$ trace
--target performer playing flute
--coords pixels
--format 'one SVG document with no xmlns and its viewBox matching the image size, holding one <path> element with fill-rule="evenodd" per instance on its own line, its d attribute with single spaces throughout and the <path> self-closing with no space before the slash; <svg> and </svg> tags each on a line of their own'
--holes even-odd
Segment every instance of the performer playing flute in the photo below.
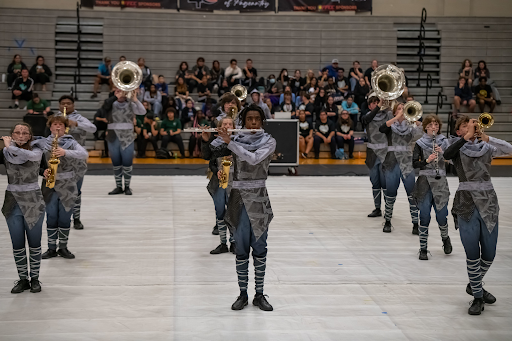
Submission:
<svg viewBox="0 0 512 341">
<path fill-rule="evenodd" d="M 33 144 L 33 136 L 30 126 L 24 122 L 16 125 L 11 129 L 11 136 L 3 136 L 4 146 L 1 158 L 6 167 L 8 182 L 2 212 L 5 216 L 12 243 L 15 262 L 20 280 L 12 288 L 11 293 L 16 294 L 30 289 L 33 293 L 42 291 L 39 279 L 39 274 L 41 259 L 41 246 L 42 226 L 44 217 L 45 207 L 41 190 L 38 184 L 38 178 L 39 168 L 43 151 L 37 146 Z M 27 262 L 26 241 L 29 247 L 30 275 L 28 271 Z"/>
<path fill-rule="evenodd" d="M 452 211 L 455 221 L 455 227 L 459 229 L 460 237 L 466 253 L 467 270 L 469 279 L 466 291 L 469 295 L 473 295 L 474 299 L 468 311 L 469 315 L 480 315 L 484 308 L 484 303 L 493 304 L 497 299 L 482 287 L 482 280 L 492 264 L 495 256 L 498 236 L 498 220 L 499 208 L 497 196 L 491 181 L 490 168 L 492 159 L 497 156 L 512 154 L 512 145 L 505 141 L 491 137 L 480 131 L 477 121 L 464 115 L 456 121 L 455 128 L 458 137 L 449 141 L 451 145 L 444 151 L 444 158 L 453 162 L 459 178 L 459 185 L 454 198 Z"/>
<path fill-rule="evenodd" d="M 228 184 L 226 188 L 219 187 L 219 180 L 224 176 L 222 168 L 222 162 L 225 157 L 232 159 L 231 153 L 223 139 L 219 136 L 210 138 L 210 133 L 203 131 L 202 136 L 203 142 L 201 147 L 204 160 L 209 160 L 209 168 L 212 173 L 207 189 L 213 200 L 215 208 L 216 218 L 216 225 L 218 229 L 221 244 L 209 253 L 212 254 L 219 254 L 229 252 L 235 253 L 235 244 L 233 236 L 230 230 L 230 246 L 229 251 L 227 245 L 227 227 L 224 219 L 226 211 L 226 207 L 231 189 L 233 180 L 233 166 L 230 167 L 230 172 L 228 176 Z M 234 129 L 233 119 L 229 117 L 224 117 L 219 122 L 219 127 L 225 129 Z"/>
<path fill-rule="evenodd" d="M 145 115 L 146 111 L 144 107 L 137 98 L 137 90 L 133 91 L 130 99 L 128 99 L 123 91 L 116 89 L 113 96 L 105 100 L 102 108 L 107 114 L 108 123 L 107 139 L 109 151 L 112 161 L 116 185 L 115 189 L 108 194 L 113 195 L 119 194 L 132 195 L 132 191 L 130 188 L 134 150 L 134 128 L 133 119 L 134 115 Z M 124 176 L 124 190 L 123 187 L 123 174 Z"/>
<path fill-rule="evenodd" d="M 256 289 L 256 294 L 252 304 L 266 311 L 274 310 L 263 294 L 264 277 L 266 268 L 267 240 L 268 228 L 273 216 L 265 182 L 268 174 L 268 168 L 276 147 L 276 142 L 274 138 L 265 132 L 253 133 L 241 133 L 235 136 L 232 141 L 225 128 L 220 130 L 219 134 L 233 154 L 234 180 L 228 203 L 228 208 L 225 218 L 226 223 L 234 235 L 236 246 L 236 268 L 240 292 L 239 296 L 232 306 L 232 310 L 242 310 L 248 303 L 248 296 L 247 292 L 248 280 L 249 254 L 251 247 L 254 262 Z M 266 119 L 263 110 L 252 103 L 240 113 L 239 118 L 244 128 L 253 129 L 261 129 Z"/>
<path fill-rule="evenodd" d="M 419 260 L 428 260 L 427 251 L 428 228 L 431 218 L 431 209 L 434 208 L 443 243 L 444 254 L 449 254 L 453 251 L 450 239 L 448 235 L 448 224 L 447 219 L 448 211 L 447 207 L 450 194 L 448 184 L 446 177 L 445 164 L 442 154 L 442 150 L 441 146 L 445 143 L 446 139 L 444 135 L 438 133 L 441 129 L 442 123 L 437 115 L 429 115 L 423 119 L 422 123 L 424 135 L 416 142 L 413 153 L 413 167 L 420 169 L 419 176 L 416 182 L 413 192 L 413 197 L 419 209 L 419 235 L 420 245 Z"/>
</svg>

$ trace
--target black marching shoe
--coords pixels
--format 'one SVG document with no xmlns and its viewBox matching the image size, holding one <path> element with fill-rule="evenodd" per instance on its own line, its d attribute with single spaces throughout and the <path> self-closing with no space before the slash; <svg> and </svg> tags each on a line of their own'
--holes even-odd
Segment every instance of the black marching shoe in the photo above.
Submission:
<svg viewBox="0 0 512 341">
<path fill-rule="evenodd" d="M 484 309 L 484 304 L 485 306 L 484 299 L 482 298 L 475 298 L 472 303 L 469 309 L 468 310 L 468 314 L 471 315 L 481 315 L 481 314 Z"/>
<path fill-rule="evenodd" d="M 490 293 L 484 289 L 483 290 L 483 298 L 485 303 L 488 304 L 492 304 L 496 302 L 496 298 Z M 470 295 L 470 296 L 474 296 L 473 295 L 472 289 L 470 283 L 468 283 L 466 289 L 466 293 Z"/>
<path fill-rule="evenodd" d="M 428 260 L 427 250 L 420 250 L 419 255 L 419 260 Z"/>
<path fill-rule="evenodd" d="M 31 288 L 30 292 L 35 293 L 41 292 L 42 289 L 39 281 L 37 277 L 32 277 L 30 283 Z"/>
<path fill-rule="evenodd" d="M 66 248 L 62 248 L 57 251 L 58 255 L 59 255 L 64 258 L 69 259 L 73 259 L 76 257 Z"/>
<path fill-rule="evenodd" d="M 131 191 L 130 187 L 126 186 L 125 187 L 124 191 L 125 195 L 132 195 L 132 191 Z"/>
<path fill-rule="evenodd" d="M 74 229 L 81 230 L 85 229 L 84 228 L 83 224 L 81 223 L 80 219 L 74 219 L 74 226 L 73 224 Z"/>
<path fill-rule="evenodd" d="M 15 282 L 15 286 L 12 288 L 11 293 L 14 294 L 22 293 L 23 291 L 28 290 L 31 288 L 30 283 L 28 279 L 21 279 Z"/>
<path fill-rule="evenodd" d="M 212 235 L 219 235 L 219 232 L 218 227 L 219 226 L 215 225 L 212 231 Z"/>
<path fill-rule="evenodd" d="M 443 249 L 445 254 L 451 254 L 452 252 L 452 245 L 450 239 L 450 237 L 447 237 L 447 238 L 443 240 Z"/>
<path fill-rule="evenodd" d="M 124 193 L 124 190 L 120 187 L 115 187 L 117 188 L 112 191 L 107 194 L 109 195 L 115 195 Z"/>
<path fill-rule="evenodd" d="M 236 245 L 233 241 L 230 245 L 229 250 L 231 253 L 236 254 Z"/>
<path fill-rule="evenodd" d="M 214 249 L 215 250 L 210 251 L 210 254 L 216 254 L 227 253 L 229 251 L 227 245 L 221 243 L 221 244 Z"/>
<path fill-rule="evenodd" d="M 254 306 L 258 306 L 261 310 L 266 311 L 273 311 L 273 307 L 269 304 L 265 297 L 265 295 L 261 294 L 256 294 L 253 300 L 253 304 Z"/>
<path fill-rule="evenodd" d="M 392 226 L 390 221 L 388 220 L 386 220 L 384 224 L 383 231 L 385 233 L 391 233 L 391 230 Z"/>
<path fill-rule="evenodd" d="M 232 305 L 231 309 L 234 310 L 242 310 L 244 307 L 248 305 L 248 296 L 246 295 L 241 295 L 237 297 L 237 299 Z"/>
<path fill-rule="evenodd" d="M 372 218 L 374 217 L 378 217 L 382 216 L 382 212 L 380 208 L 377 208 L 375 209 L 367 216 Z"/>
<path fill-rule="evenodd" d="M 45 253 L 42 254 L 42 259 L 47 259 L 55 257 L 59 256 L 58 255 L 57 251 L 52 249 L 48 249 Z"/>
<path fill-rule="evenodd" d="M 417 223 L 415 223 L 413 224 L 412 233 L 414 235 L 419 235 L 419 227 Z"/>
</svg>

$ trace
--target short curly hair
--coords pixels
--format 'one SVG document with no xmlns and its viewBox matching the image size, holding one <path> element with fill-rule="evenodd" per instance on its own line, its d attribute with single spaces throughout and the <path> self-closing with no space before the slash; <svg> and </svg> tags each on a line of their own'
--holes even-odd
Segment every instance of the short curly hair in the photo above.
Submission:
<svg viewBox="0 0 512 341">
<path fill-rule="evenodd" d="M 239 124 L 243 127 L 245 127 L 247 114 L 252 111 L 256 111 L 258 112 L 260 116 L 262 121 L 262 126 L 266 121 L 266 117 L 264 112 L 262 108 L 255 104 L 250 104 L 250 105 L 246 107 L 242 110 L 238 116 L 237 120 Z"/>
</svg>

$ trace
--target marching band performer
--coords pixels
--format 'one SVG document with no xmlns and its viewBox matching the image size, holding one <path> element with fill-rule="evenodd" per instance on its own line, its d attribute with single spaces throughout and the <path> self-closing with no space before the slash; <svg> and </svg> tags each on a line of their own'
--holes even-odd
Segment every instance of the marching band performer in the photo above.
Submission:
<svg viewBox="0 0 512 341">
<path fill-rule="evenodd" d="M 83 164 L 82 160 L 86 160 L 88 155 L 87 151 L 70 135 L 65 135 L 66 128 L 70 125 L 66 117 L 59 115 L 53 115 L 48 122 L 51 133 L 49 137 L 36 140 L 34 143 L 44 151 L 45 155 L 44 162 L 41 162 L 41 172 L 46 180 L 50 173 L 47 164 L 53 154 L 60 159 L 54 188 L 49 188 L 43 179 L 42 192 L 46 204 L 48 243 L 48 249 L 42 256 L 43 260 L 59 256 L 69 259 L 74 259 L 75 257 L 67 248 L 72 215 L 78 193 L 77 187 L 78 179 L 85 171 L 81 168 Z M 57 135 L 58 147 L 53 151 L 53 142 Z M 59 248 L 57 252 L 57 239 L 59 242 Z"/>
<path fill-rule="evenodd" d="M 96 133 L 97 128 L 91 121 L 81 115 L 75 110 L 73 96 L 65 95 L 59 99 L 59 113 L 61 116 L 66 108 L 66 115 L 69 121 L 70 128 L 68 134 L 72 136 L 81 146 L 85 148 L 86 137 L 87 133 Z M 81 160 L 76 162 L 77 170 L 83 171 L 83 174 L 77 173 L 78 180 L 77 185 L 78 194 L 76 204 L 73 210 L 73 222 L 74 220 L 73 228 L 80 230 L 84 228 L 84 227 L 80 220 L 81 206 L 81 190 L 85 173 L 87 169 L 87 160 Z"/>
<path fill-rule="evenodd" d="M 460 237 L 466 253 L 469 282 L 466 288 L 466 292 L 475 297 L 468 311 L 469 315 L 480 315 L 484 308 L 485 303 L 493 304 L 497 299 L 482 287 L 482 280 L 492 264 L 495 256 L 498 234 L 498 220 L 499 208 L 497 196 L 491 181 L 490 168 L 492 159 L 497 156 L 512 154 L 512 145 L 505 141 L 488 136 L 480 129 L 477 121 L 465 115 L 456 120 L 455 128 L 458 138 L 450 140 L 450 144 L 444 152 L 444 158 L 453 162 L 459 178 L 459 186 L 455 195 L 452 211 L 455 221 L 455 225 L 459 230 Z"/>
<path fill-rule="evenodd" d="M 235 244 L 233 236 L 230 230 L 230 246 L 229 251 L 227 245 L 227 227 L 224 218 L 226 211 L 226 207 L 231 189 L 233 180 L 233 167 L 230 167 L 230 172 L 228 176 L 228 183 L 226 188 L 222 188 L 219 181 L 223 176 L 222 164 L 223 158 L 227 158 L 232 159 L 231 153 L 223 139 L 219 135 L 211 140 L 209 132 L 203 132 L 202 135 L 203 142 L 201 146 L 203 158 L 209 161 L 209 169 L 213 173 L 207 187 L 208 191 L 214 202 L 216 217 L 216 225 L 218 229 L 221 244 L 209 253 L 212 254 L 217 254 L 229 252 L 235 253 Z M 226 129 L 234 129 L 233 119 L 227 116 L 219 120 L 219 127 Z"/>
<path fill-rule="evenodd" d="M 41 246 L 42 228 L 45 210 L 45 206 L 42 194 L 38 184 L 39 168 L 43 151 L 37 146 L 33 144 L 33 136 L 30 126 L 24 122 L 16 125 L 11 129 L 11 136 L 3 136 L 5 146 L 1 155 L 6 168 L 8 180 L 2 211 L 6 219 L 12 242 L 14 258 L 20 279 L 12 289 L 11 293 L 16 294 L 28 290 L 34 293 L 42 291 L 39 279 L 39 274 L 41 259 Z M 30 275 L 28 271 L 26 246 L 26 240 L 29 247 Z"/>
<path fill-rule="evenodd" d="M 419 260 L 428 260 L 427 251 L 428 228 L 431 218 L 431 209 L 434 208 L 443 243 L 444 254 L 449 254 L 453 251 L 450 239 L 448 235 L 448 224 L 447 220 L 448 212 L 447 208 L 450 194 L 448 184 L 446 177 L 445 164 L 442 154 L 442 146 L 447 139 L 444 135 L 438 134 L 442 127 L 442 123 L 437 115 L 429 115 L 423 119 L 422 123 L 424 135 L 416 142 L 413 153 L 413 167 L 420 169 L 419 176 L 416 182 L 413 192 L 413 197 L 419 209 L 419 233 L 420 247 Z"/>
<path fill-rule="evenodd" d="M 386 134 L 388 142 L 388 151 L 383 166 L 386 179 L 385 208 L 385 220 L 383 232 L 387 233 L 391 233 L 391 219 L 399 185 L 401 180 L 404 185 L 408 198 L 411 217 L 413 225 L 412 233 L 418 235 L 418 209 L 412 197 L 412 193 L 415 182 L 415 175 L 412 163 L 412 152 L 409 144 L 416 134 L 422 130 L 418 128 L 422 123 L 418 121 L 411 124 L 404 118 L 404 105 L 401 103 L 395 106 L 393 110 L 394 117 L 383 124 L 379 127 L 380 132 Z"/>
<path fill-rule="evenodd" d="M 146 111 L 144 107 L 137 98 L 137 90 L 133 91 L 130 99 L 128 99 L 122 90 L 116 89 L 113 96 L 105 100 L 102 108 L 107 114 L 108 124 L 106 137 L 110 155 L 112 160 L 115 179 L 116 187 L 113 191 L 109 192 L 109 196 L 119 194 L 132 195 L 132 191 L 130 188 L 134 150 L 134 128 L 133 119 L 134 115 L 145 115 Z M 123 187 L 123 174 L 124 176 L 124 190 Z"/>
<path fill-rule="evenodd" d="M 262 310 L 269 311 L 274 310 L 263 294 L 263 289 L 266 264 L 268 227 L 273 217 L 272 211 L 265 183 L 267 178 L 269 165 L 276 147 L 276 142 L 274 138 L 265 132 L 249 133 L 239 133 L 232 139 L 225 128 L 221 128 L 218 135 L 222 138 L 233 155 L 233 185 L 230 195 L 225 220 L 228 226 L 233 233 L 236 245 L 236 268 L 240 292 L 239 296 L 232 306 L 232 310 L 242 310 L 248 303 L 248 296 L 247 292 L 248 280 L 249 255 L 251 247 L 254 262 L 256 289 L 253 305 L 257 306 Z M 239 119 L 245 129 L 261 129 L 266 119 L 265 114 L 261 108 L 252 104 L 240 112 Z"/>
</svg>

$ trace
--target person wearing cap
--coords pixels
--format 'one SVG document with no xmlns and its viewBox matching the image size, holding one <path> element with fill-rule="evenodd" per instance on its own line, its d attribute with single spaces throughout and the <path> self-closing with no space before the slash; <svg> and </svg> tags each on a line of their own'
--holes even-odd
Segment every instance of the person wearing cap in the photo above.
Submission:
<svg viewBox="0 0 512 341">
<path fill-rule="evenodd" d="M 334 78 L 336 78 L 338 75 L 339 64 L 338 59 L 333 59 L 332 62 L 332 64 L 328 66 L 326 66 L 326 68 L 328 71 L 328 76 Z"/>
<path fill-rule="evenodd" d="M 251 91 L 251 98 L 254 104 L 255 104 L 261 108 L 265 114 L 265 115 L 267 119 L 271 119 L 272 117 L 271 112 L 268 106 L 262 100 L 260 92 L 256 89 L 255 89 Z"/>
</svg>

